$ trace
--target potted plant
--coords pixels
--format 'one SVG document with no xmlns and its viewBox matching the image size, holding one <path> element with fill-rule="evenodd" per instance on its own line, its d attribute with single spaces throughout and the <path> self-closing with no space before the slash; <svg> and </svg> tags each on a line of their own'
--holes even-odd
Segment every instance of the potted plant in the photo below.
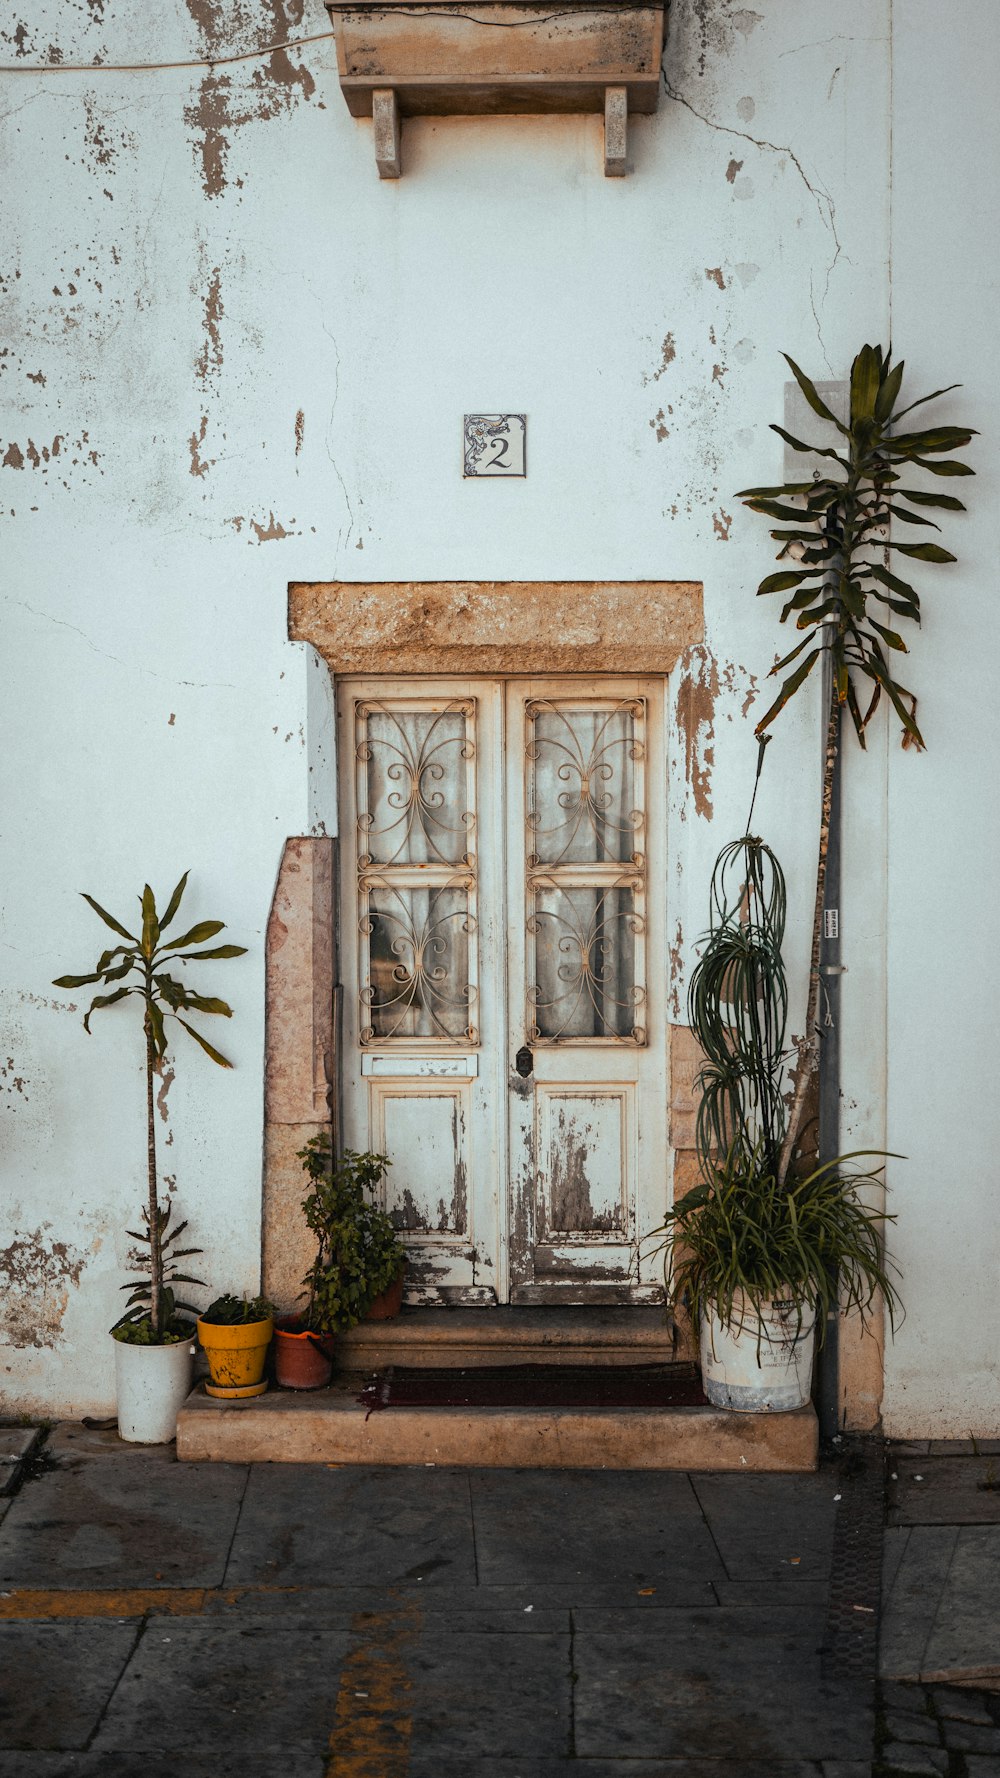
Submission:
<svg viewBox="0 0 1000 1778">
<path fill-rule="evenodd" d="M 697 1083 L 700 1094 L 695 1137 L 702 1178 L 669 1212 L 661 1232 L 665 1274 L 673 1310 L 683 1302 L 699 1331 L 704 1389 L 712 1404 L 744 1411 L 785 1411 L 803 1406 L 809 1398 L 817 1312 L 822 1336 L 828 1307 L 839 1299 L 866 1317 L 880 1292 L 892 1321 L 899 1304 L 885 1265 L 882 1215 L 865 1204 L 861 1191 L 877 1174 L 850 1169 L 857 1153 L 810 1166 L 794 1144 L 786 1159 L 787 1114 L 785 1100 L 787 987 L 782 955 L 786 899 L 784 875 L 771 849 L 750 834 L 722 849 L 712 875 L 710 931 L 689 987 L 688 1016 L 706 1058 Z"/>
<path fill-rule="evenodd" d="M 328 1134 L 312 1138 L 298 1154 L 311 1184 L 302 1206 L 308 1225 L 317 1238 L 317 1254 L 303 1281 L 308 1303 L 300 1315 L 280 1318 L 275 1331 L 276 1374 L 279 1384 L 295 1388 L 317 1388 L 328 1383 L 332 1368 L 334 1334 L 353 1328 L 382 1300 L 380 1314 L 392 1313 L 391 1292 L 398 1312 L 406 1255 L 388 1215 L 373 1199 L 390 1163 L 385 1155 L 346 1150 L 340 1160 L 334 1160 Z"/>
<path fill-rule="evenodd" d="M 203 920 L 170 942 L 163 937 L 179 910 L 190 873 L 184 872 L 160 917 L 152 889 L 145 884 L 140 900 L 142 929 L 136 936 L 87 894 L 82 897 L 122 942 L 103 952 L 91 973 L 57 978 L 53 985 L 73 989 L 99 982 L 112 989 L 93 998 L 82 1024 L 89 1036 L 92 1013 L 134 997 L 142 1008 L 145 1053 L 147 1161 L 147 1201 L 142 1210 L 144 1229 L 127 1231 L 149 1250 L 132 1256 L 149 1275 L 141 1282 L 121 1286 L 130 1292 L 125 1313 L 110 1329 L 115 1342 L 119 1434 L 131 1442 L 167 1442 L 175 1436 L 177 1410 L 190 1389 L 195 1309 L 175 1296 L 174 1285 L 202 1282 L 176 1269 L 175 1262 L 201 1249 L 175 1247 L 187 1222 L 170 1229 L 172 1202 L 159 1202 L 155 1136 L 155 1082 L 168 1048 L 167 1020 L 180 1025 L 219 1067 L 232 1066 L 181 1014 L 190 1012 L 231 1017 L 231 1008 L 222 1000 L 201 994 L 167 972 L 178 963 L 231 958 L 245 954 L 246 947 L 230 944 L 204 946 L 225 928 L 223 921 Z"/>
<path fill-rule="evenodd" d="M 899 677 L 908 652 L 904 624 L 921 621 L 920 596 L 907 577 L 911 565 L 948 565 L 957 558 L 939 543 L 913 540 L 965 510 L 963 500 L 939 487 L 975 473 L 960 455 L 977 434 L 968 426 L 916 424 L 908 416 L 959 386 L 952 384 L 911 401 L 903 397 L 904 364 L 878 345 L 865 344 L 851 363 L 847 419 L 839 418 L 793 359 L 783 354 L 809 409 L 823 424 L 823 437 L 803 440 L 776 424 L 771 427 L 794 452 L 822 460 L 805 479 L 743 490 L 737 497 L 771 522 L 780 568 L 760 581 L 758 595 L 781 594 L 780 623 L 790 623 L 801 637 L 770 669 L 771 677 L 788 675 L 755 729 L 764 740 L 783 709 L 799 692 L 819 661 L 823 670 L 823 764 L 807 1010 L 785 1145 L 796 1142 L 808 1115 L 807 1100 L 819 1079 L 821 1160 L 837 1154 L 841 1096 L 838 1037 L 840 982 L 837 928 L 824 932 L 824 909 L 839 907 L 844 734 L 852 726 L 861 747 L 884 698 L 900 721 L 902 747 L 923 750 L 925 743 L 917 718 L 917 696 Z M 839 1423 L 838 1318 L 833 1303 L 819 1396 L 822 1430 L 832 1433 Z M 824 1030 L 832 1041 L 822 1044 L 819 1014 L 821 974 L 826 969 Z"/>
<path fill-rule="evenodd" d="M 264 1393 L 268 1385 L 263 1372 L 273 1332 L 273 1305 L 261 1295 L 251 1298 L 224 1293 L 200 1314 L 197 1321 L 198 1338 L 207 1358 L 210 1379 L 204 1386 L 209 1395 L 225 1399 L 255 1396 Z"/>
</svg>

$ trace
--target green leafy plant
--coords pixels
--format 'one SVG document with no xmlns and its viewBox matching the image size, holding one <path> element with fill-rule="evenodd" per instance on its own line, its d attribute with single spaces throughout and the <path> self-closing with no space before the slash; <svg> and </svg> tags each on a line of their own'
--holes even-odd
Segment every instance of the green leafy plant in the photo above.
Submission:
<svg viewBox="0 0 1000 1778">
<path fill-rule="evenodd" d="M 902 473 L 926 471 L 938 478 L 973 475 L 972 467 L 948 454 L 969 445 L 975 430 L 957 425 L 903 433 L 894 429 L 906 414 L 959 386 L 954 384 L 899 408 L 904 362 L 892 365 L 890 351 L 866 344 L 854 359 L 851 372 L 849 424 L 840 422 L 796 363 L 783 353 L 809 407 L 842 435 L 842 448 L 804 442 L 774 423 L 771 427 L 794 451 L 820 456 L 837 467 L 811 481 L 742 490 L 738 496 L 749 508 L 780 522 L 770 535 L 781 544 L 776 559 L 791 558 L 799 565 L 765 577 L 757 593 L 791 592 L 779 618 L 808 633 L 771 670 L 773 676 L 799 662 L 756 727 L 761 736 L 808 677 L 824 649 L 832 656 L 834 701 L 849 710 L 860 744 L 884 692 L 903 725 L 903 745 L 925 746 L 916 719 L 917 697 L 895 677 L 893 658 L 908 651 L 903 637 L 883 620 L 887 612 L 920 623 L 920 603 L 915 589 L 885 565 L 889 551 L 928 564 L 955 562 L 954 554 L 934 542 L 890 541 L 887 534 L 892 523 L 940 530 L 926 510 L 965 511 L 962 501 L 954 495 L 901 485 Z"/>
<path fill-rule="evenodd" d="M 859 1155 L 840 1156 L 793 1181 L 782 1181 L 768 1164 L 763 1141 L 748 1153 L 737 1146 L 706 1169 L 706 1175 L 668 1214 L 664 1228 L 665 1267 L 674 1309 L 683 1300 L 695 1323 L 711 1311 L 722 1325 L 738 1331 L 751 1316 L 758 1329 L 763 1306 L 777 1298 L 793 1303 L 801 1324 L 811 1322 L 819 1304 L 818 1338 L 822 1342 L 830 1309 L 838 1302 L 866 1319 L 878 1292 L 882 1294 L 893 1326 L 901 1304 L 887 1272 L 883 1234 L 884 1222 L 895 1220 L 865 1205 L 859 1192 L 877 1181 L 877 1172 L 850 1172 L 847 1165 Z"/>
<path fill-rule="evenodd" d="M 866 1206 L 859 1192 L 878 1175 L 849 1169 L 861 1152 L 840 1156 L 806 1172 L 790 1138 L 785 1095 L 788 990 L 782 954 L 787 896 L 783 871 L 773 851 L 760 839 L 749 834 L 721 849 L 713 872 L 710 891 L 710 928 L 689 986 L 688 1019 L 706 1058 L 696 1082 L 699 1097 L 695 1136 L 701 1179 L 668 1214 L 657 1235 L 664 1252 L 665 1279 L 674 1313 L 683 1301 L 696 1323 L 711 1308 L 722 1324 L 739 1330 L 748 1309 L 758 1318 L 763 1305 L 777 1297 L 792 1301 L 803 1320 L 821 1305 L 821 1339 L 828 1309 L 842 1284 L 847 1305 L 866 1315 L 878 1291 L 884 1296 L 891 1320 L 900 1304 L 887 1274 L 882 1231 L 886 1217 Z"/>
<path fill-rule="evenodd" d="M 304 1327 L 315 1333 L 329 1334 L 354 1327 L 364 1316 L 373 1300 L 393 1283 L 405 1262 L 405 1253 L 389 1216 L 373 1200 L 390 1163 L 386 1155 L 346 1150 L 339 1161 L 333 1158 L 329 1137 L 325 1133 L 310 1140 L 298 1154 L 311 1184 L 302 1206 L 308 1226 L 317 1238 L 317 1255 L 305 1277 L 308 1300 L 302 1319 Z"/>
<path fill-rule="evenodd" d="M 238 1297 L 230 1293 L 225 1293 L 219 1297 L 206 1309 L 200 1312 L 200 1320 L 208 1324 L 229 1326 L 244 1325 L 266 1320 L 275 1314 L 274 1305 L 264 1296 Z"/>
<path fill-rule="evenodd" d="M 146 884 L 140 897 L 141 929 L 136 935 L 87 893 L 82 898 L 122 942 L 103 952 L 91 973 L 58 977 L 53 985 L 73 989 L 100 982 L 112 992 L 95 995 L 82 1023 L 89 1036 L 92 1013 L 134 997 L 142 1007 L 145 1046 L 148 1200 L 142 1212 L 146 1232 L 128 1231 L 150 1250 L 142 1259 L 149 1272 L 148 1282 L 121 1287 L 132 1291 L 126 1313 L 112 1330 L 118 1338 L 135 1343 L 161 1344 L 185 1336 L 171 1331 L 178 1309 L 191 1307 L 176 1301 L 172 1287 L 175 1283 L 198 1284 L 202 1281 L 174 1270 L 172 1262 L 201 1249 L 170 1249 L 187 1224 L 167 1235 L 172 1206 L 159 1204 L 155 1135 L 154 1084 L 168 1049 L 167 1020 L 176 1022 L 218 1066 L 228 1068 L 232 1064 L 180 1014 L 187 1012 L 231 1018 L 231 1009 L 225 1001 L 199 993 L 167 971 L 182 963 L 233 958 L 247 953 L 245 947 L 228 943 L 203 948 L 225 928 L 220 920 L 202 920 L 179 937 L 165 942 L 163 936 L 179 910 L 190 872 L 184 872 L 160 917 L 152 889 Z"/>
<path fill-rule="evenodd" d="M 763 743 L 775 720 L 826 654 L 830 663 L 830 697 L 825 716 L 825 745 L 805 1038 L 789 1124 L 791 1141 L 799 1134 L 817 1064 L 821 937 L 834 783 L 842 710 L 846 707 L 861 746 L 884 694 L 901 722 L 903 747 L 925 748 L 917 718 L 917 696 L 897 678 L 895 663 L 908 652 L 905 640 L 889 619 L 920 621 L 920 601 L 915 588 L 889 565 L 894 555 L 930 565 L 955 562 L 955 555 L 935 542 L 898 540 L 889 533 L 898 526 L 941 529 L 928 512 L 959 513 L 966 507 L 955 495 L 909 484 L 927 476 L 954 480 L 976 472 L 953 453 L 964 449 L 977 434 L 971 427 L 947 426 L 915 431 L 898 430 L 901 421 L 916 409 L 960 386 L 954 383 L 901 407 L 904 360 L 893 365 L 891 352 L 866 343 L 852 362 L 848 422 L 839 420 L 795 361 L 783 354 L 810 409 L 839 434 L 838 445 L 805 442 L 774 423 L 771 427 L 794 451 L 817 456 L 832 468 L 809 481 L 746 489 L 738 495 L 750 509 L 778 522 L 770 535 L 780 546 L 776 557 L 792 565 L 764 578 L 756 594 L 788 593 L 779 621 L 793 619 L 803 638 L 772 667 L 771 677 L 793 668 L 755 729 Z"/>
</svg>

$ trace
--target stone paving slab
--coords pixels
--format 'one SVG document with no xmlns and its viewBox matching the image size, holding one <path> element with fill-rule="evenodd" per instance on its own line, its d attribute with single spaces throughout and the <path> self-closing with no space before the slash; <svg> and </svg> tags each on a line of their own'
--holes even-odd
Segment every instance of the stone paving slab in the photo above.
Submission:
<svg viewBox="0 0 1000 1778">
<path fill-rule="evenodd" d="M 172 1584 L 213 1585 L 221 1582 L 247 1479 L 246 1467 L 215 1467 L 201 1471 L 179 1466 L 167 1447 L 124 1447 L 114 1434 L 75 1435 L 73 1428 L 59 1428 L 45 1449 L 52 1466 L 18 1494 L 0 1528 L 0 1590 L 22 1585 L 70 1587 Z"/>
<path fill-rule="evenodd" d="M 654 1586 L 661 1604 L 690 1597 L 692 1592 L 726 1576 L 687 1476 L 650 1472 L 576 1472 L 571 1492 L 557 1471 L 474 1472 L 470 1479 L 478 1574 L 482 1584 L 533 1585 L 542 1604 L 549 1585 L 639 1587 Z"/>
<path fill-rule="evenodd" d="M 474 1584 L 476 1577 L 475 1549 L 470 1519 L 469 1484 L 465 1471 L 435 1469 L 414 1473 L 390 1468 L 366 1470 L 306 1465 L 260 1465 L 252 1471 L 225 1576 L 228 1585 L 259 1583 L 355 1585 L 418 1583 L 428 1589 L 446 1583 Z M 178 1466 L 191 1476 L 211 1475 L 217 1466 Z"/>
<path fill-rule="evenodd" d="M 85 1747 L 134 1649 L 138 1633 L 135 1625 L 102 1624 L 88 1625 L 84 1635 L 77 1624 L 6 1624 L 0 1626 L 0 1747 L 14 1749 L 77 1749 Z M 0 1755 L 0 1769 L 7 1778 L 7 1753 Z"/>
<path fill-rule="evenodd" d="M 940 1456 L 933 1452 L 923 1457 L 894 1457 L 890 1467 L 887 1522 L 890 1526 L 930 1524 L 1000 1524 L 1000 1454 L 986 1452 L 980 1447 L 979 1454 Z"/>
<path fill-rule="evenodd" d="M 976 1679 L 1000 1675 L 1000 1525 L 955 1525 L 910 1527 L 883 1605 L 880 1669 L 884 1678 L 923 1680 Z"/>
<path fill-rule="evenodd" d="M 640 1624 L 625 1614 L 575 1612 L 574 1666 L 579 1676 L 575 1701 L 577 1756 L 648 1758 L 654 1755 L 734 1761 L 840 1758 L 865 1758 L 870 1751 L 874 1717 L 845 1691 L 822 1686 L 820 1667 L 824 1615 L 792 1607 L 753 1614 L 727 1611 L 688 1613 Z"/>
<path fill-rule="evenodd" d="M 952 1558 L 923 1656 L 923 1677 L 928 1680 L 962 1677 L 971 1678 L 1000 1673 L 1000 1526 L 960 1526 Z"/>
<path fill-rule="evenodd" d="M 172 1750 L 137 1748 L 114 1753 L 106 1751 L 64 1754 L 4 1752 L 2 1768 L 3 1778 L 328 1778 L 327 1754 L 283 1747 L 258 1746 L 254 1751 L 252 1771 L 248 1769 L 245 1753 L 231 1755 L 216 1747 L 216 1751 L 188 1747 Z"/>
<path fill-rule="evenodd" d="M 925 1649 L 958 1539 L 958 1528 L 949 1526 L 920 1526 L 910 1530 L 890 1587 L 884 1592 L 880 1639 L 880 1672 L 884 1678 L 918 1678 L 923 1670 Z"/>
<path fill-rule="evenodd" d="M 826 1471 L 814 1475 L 765 1478 L 750 1476 L 695 1475 L 690 1479 L 698 1501 L 708 1521 L 730 1581 L 806 1581 L 827 1578 L 830 1568 L 835 1511 L 833 1497 L 838 1491 L 833 1473 Z"/>
<path fill-rule="evenodd" d="M 292 1639 L 280 1625 L 221 1626 L 216 1624 L 162 1621 L 148 1626 L 107 1710 L 92 1745 L 94 1754 L 121 1753 L 148 1745 L 168 1751 L 186 1747 L 223 1747 L 228 1755 L 242 1754 L 245 1773 L 259 1743 L 285 1747 L 292 1753 L 316 1755 L 325 1749 L 334 1717 L 341 1668 L 355 1641 L 349 1633 L 297 1628 Z"/>
</svg>

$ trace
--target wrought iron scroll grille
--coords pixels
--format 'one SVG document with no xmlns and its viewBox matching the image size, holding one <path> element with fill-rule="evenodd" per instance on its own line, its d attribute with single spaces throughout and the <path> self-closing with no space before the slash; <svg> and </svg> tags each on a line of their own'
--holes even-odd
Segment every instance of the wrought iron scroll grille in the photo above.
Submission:
<svg viewBox="0 0 1000 1778">
<path fill-rule="evenodd" d="M 362 1046 L 404 1044 L 408 1049 L 478 1043 L 477 1014 L 478 989 L 476 807 L 476 700 L 395 699 L 358 702 L 355 707 L 360 1034 Z"/>
<path fill-rule="evenodd" d="M 528 1040 L 535 1044 L 598 1043 L 645 1045 L 646 824 L 645 793 L 646 708 L 643 699 L 530 701 L 526 705 L 526 824 L 525 828 Z"/>
</svg>

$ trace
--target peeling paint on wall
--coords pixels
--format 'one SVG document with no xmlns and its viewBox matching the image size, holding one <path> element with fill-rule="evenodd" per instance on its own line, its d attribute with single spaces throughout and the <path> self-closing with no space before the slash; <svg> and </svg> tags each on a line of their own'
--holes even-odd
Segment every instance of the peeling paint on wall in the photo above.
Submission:
<svg viewBox="0 0 1000 1778">
<path fill-rule="evenodd" d="M 644 376 L 643 381 L 644 387 L 652 381 L 658 381 L 676 358 L 676 341 L 673 333 L 668 331 L 663 339 L 660 349 L 661 357 L 659 366 L 648 376 Z"/>
<path fill-rule="evenodd" d="M 185 120 L 195 133 L 194 143 L 204 195 L 212 200 L 223 195 L 229 186 L 228 161 L 231 134 L 249 123 L 267 121 L 290 111 L 302 99 L 311 99 L 316 83 L 305 65 L 293 63 L 288 50 L 274 50 L 263 65 L 243 64 L 235 72 L 208 70 L 200 83 L 196 100 L 186 109 Z M 250 47 L 248 36 L 260 45 L 286 40 L 302 22 L 306 0 L 259 0 L 255 6 L 244 0 L 225 5 L 222 0 L 186 0 L 187 8 L 198 29 L 206 61 Z"/>
<path fill-rule="evenodd" d="M 684 751 L 686 782 L 690 785 L 692 802 L 696 814 L 707 820 L 712 818 L 711 778 L 714 762 L 715 710 L 720 687 L 718 667 L 714 656 L 705 644 L 698 644 L 685 652 L 676 697 L 676 720 Z"/>
<path fill-rule="evenodd" d="M 0 1252 L 0 1342 L 16 1348 L 52 1348 L 60 1344 L 64 1317 L 69 1301 L 70 1287 L 78 1286 L 86 1255 L 66 1242 L 50 1239 L 48 1232 L 53 1225 L 45 1223 L 32 1233 L 16 1234 L 13 1242 Z"/>
</svg>

